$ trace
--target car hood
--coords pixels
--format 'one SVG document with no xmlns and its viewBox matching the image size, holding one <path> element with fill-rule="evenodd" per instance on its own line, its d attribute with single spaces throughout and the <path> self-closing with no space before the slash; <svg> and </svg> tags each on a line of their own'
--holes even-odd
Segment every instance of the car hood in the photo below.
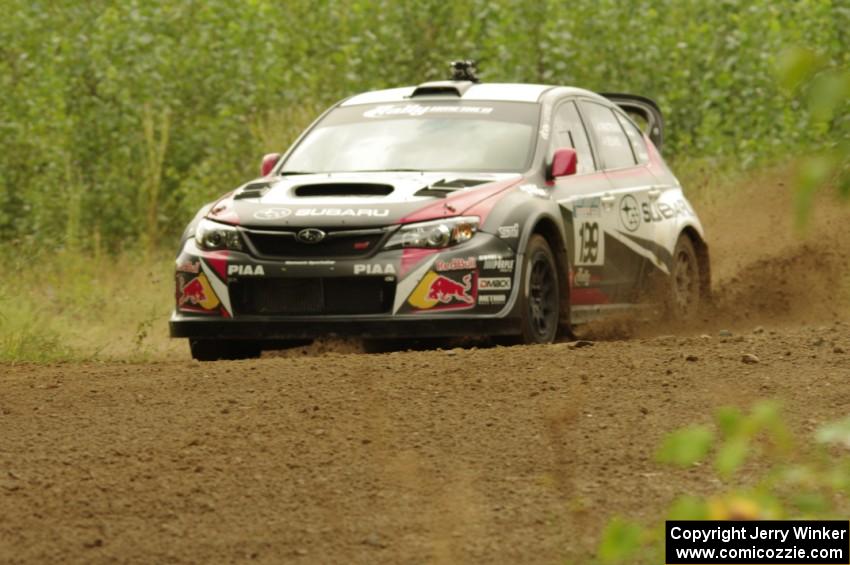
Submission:
<svg viewBox="0 0 850 565">
<path fill-rule="evenodd" d="M 523 177 L 516 173 L 378 172 L 374 173 L 333 173 L 260 178 L 246 184 L 216 202 L 207 216 L 214 220 L 256 228 L 271 227 L 374 227 L 460 215 L 472 206 L 518 183 Z"/>
</svg>

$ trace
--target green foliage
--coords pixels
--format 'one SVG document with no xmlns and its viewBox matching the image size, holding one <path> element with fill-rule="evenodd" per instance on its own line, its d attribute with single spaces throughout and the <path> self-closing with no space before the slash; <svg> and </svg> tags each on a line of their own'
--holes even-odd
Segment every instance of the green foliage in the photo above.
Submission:
<svg viewBox="0 0 850 565">
<path fill-rule="evenodd" d="M 816 438 L 818 442 L 825 444 L 835 444 L 843 446 L 850 449 L 850 417 L 823 427 L 819 429 Z"/>
<path fill-rule="evenodd" d="M 670 520 L 813 519 L 840 519 L 850 508 L 850 454 L 833 449 L 838 446 L 850 450 L 850 417 L 822 426 L 814 434 L 817 443 L 806 442 L 807 448 L 795 449 L 780 412 L 779 405 L 773 402 L 759 402 L 747 414 L 734 407 L 722 407 L 716 411 L 714 429 L 700 424 L 672 432 L 664 441 L 659 451 L 659 459 L 668 464 L 687 467 L 712 453 L 721 488 L 710 496 L 683 495 L 672 502 L 663 519 Z M 611 519 L 603 533 L 596 553 L 600 562 L 660 563 L 664 554 L 664 523 L 638 525 L 619 516 Z M 754 460 L 755 464 L 748 467 L 747 463 Z"/>
<path fill-rule="evenodd" d="M 817 142 L 808 147 L 809 154 L 803 156 L 800 162 L 796 185 L 796 209 L 798 226 L 805 225 L 810 213 L 814 195 L 820 188 L 832 185 L 837 187 L 840 195 L 850 199 L 850 68 L 845 60 L 837 63 L 810 49 L 799 47 L 785 49 L 779 59 L 778 70 L 781 84 L 796 104 L 806 109 L 806 128 L 818 134 Z"/>
<path fill-rule="evenodd" d="M 598 554 L 601 561 L 605 563 L 619 562 L 633 555 L 640 546 L 642 531 L 641 526 L 615 517 L 606 527 L 601 540 Z"/>
<path fill-rule="evenodd" d="M 170 310 L 174 291 L 172 258 L 156 255 L 145 261 L 139 256 L 127 254 L 116 256 L 69 251 L 54 253 L 32 248 L 19 248 L 13 253 L 0 253 L 0 258 L 6 271 L 15 275 L 4 280 L 0 290 L 0 362 L 43 362 L 98 359 L 143 360 L 169 355 L 186 345 L 169 339 L 167 326 L 164 322 Z"/>
<path fill-rule="evenodd" d="M 683 466 L 689 466 L 702 460 L 707 454 L 712 444 L 713 434 L 712 430 L 704 426 L 692 426 L 672 433 L 666 438 L 658 453 L 658 461 Z"/>
<path fill-rule="evenodd" d="M 273 2 L 269 0 L 149 1 L 4 0 L 0 25 L 0 238 L 35 242 L 52 248 L 93 249 L 99 240 L 110 250 L 153 246 L 171 239 L 201 204 L 255 175 L 261 153 L 285 148 L 322 108 L 354 92 L 445 77 L 448 60 L 465 56 L 479 60 L 484 80 L 574 84 L 597 90 L 639 92 L 658 99 L 665 113 L 669 132 L 665 152 L 675 158 L 731 159 L 744 165 L 794 147 L 819 147 L 848 133 L 848 112 L 842 109 L 838 75 L 827 74 L 813 82 L 811 99 L 799 89 L 811 81 L 806 70 L 847 68 L 850 10 L 831 0 L 725 0 L 714 2 L 667 0 L 579 0 L 568 3 L 507 0 L 416 1 L 358 0 Z M 776 83 L 775 63 L 789 69 L 784 90 Z M 776 57 L 788 45 L 809 45 L 811 50 Z"/>
</svg>

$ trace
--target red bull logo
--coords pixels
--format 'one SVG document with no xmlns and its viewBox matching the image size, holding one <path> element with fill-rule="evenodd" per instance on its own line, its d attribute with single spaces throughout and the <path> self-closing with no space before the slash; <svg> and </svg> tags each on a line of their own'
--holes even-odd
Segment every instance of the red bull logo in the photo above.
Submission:
<svg viewBox="0 0 850 565">
<path fill-rule="evenodd" d="M 475 284 L 476 275 L 472 273 L 464 275 L 460 282 L 447 276 L 439 274 L 430 270 L 422 279 L 408 298 L 408 303 L 415 308 L 424 310 L 431 309 L 469 308 L 474 306 L 476 302 L 477 289 Z"/>
<path fill-rule="evenodd" d="M 428 298 L 446 304 L 450 303 L 455 300 L 465 302 L 468 304 L 474 303 L 474 299 L 469 293 L 471 286 L 471 275 L 468 274 L 463 277 L 463 285 L 447 277 L 440 275 L 435 279 L 430 288 L 428 294 Z"/>
<path fill-rule="evenodd" d="M 216 308 L 220 302 L 217 296 L 213 290 L 206 276 L 202 273 L 188 282 L 180 287 L 178 278 L 178 307 L 194 306 L 209 310 Z"/>
</svg>

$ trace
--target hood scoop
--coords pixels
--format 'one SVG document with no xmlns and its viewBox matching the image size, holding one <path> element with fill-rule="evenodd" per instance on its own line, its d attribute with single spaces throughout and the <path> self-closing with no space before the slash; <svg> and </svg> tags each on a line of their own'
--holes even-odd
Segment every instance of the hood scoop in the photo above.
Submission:
<svg viewBox="0 0 850 565">
<path fill-rule="evenodd" d="M 335 197 L 358 196 L 387 196 L 393 192 L 394 187 L 386 184 L 366 183 L 319 183 L 299 186 L 294 189 L 294 195 L 298 197 Z"/>
<path fill-rule="evenodd" d="M 270 182 L 259 182 L 257 183 L 250 183 L 244 186 L 235 192 L 233 196 L 234 200 L 254 198 L 259 198 L 266 194 L 270 189 Z"/>
<path fill-rule="evenodd" d="M 429 196 L 444 197 L 449 193 L 462 189 L 477 186 L 482 184 L 486 184 L 491 181 L 472 179 L 454 179 L 450 181 L 443 179 L 432 184 L 416 192 L 414 196 Z"/>
</svg>

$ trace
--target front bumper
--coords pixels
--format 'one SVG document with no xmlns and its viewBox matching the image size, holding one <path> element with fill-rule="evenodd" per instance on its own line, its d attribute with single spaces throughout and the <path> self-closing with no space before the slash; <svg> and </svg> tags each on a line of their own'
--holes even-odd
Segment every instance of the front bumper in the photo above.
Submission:
<svg viewBox="0 0 850 565">
<path fill-rule="evenodd" d="M 285 260 L 259 259 L 247 253 L 229 252 L 208 252 L 198 249 L 191 238 L 185 242 L 176 262 L 176 307 L 170 322 L 170 335 L 177 338 L 270 340 L 309 339 L 325 336 L 354 336 L 370 338 L 418 338 L 514 335 L 519 333 L 520 321 L 515 311 L 521 259 L 508 242 L 490 234 L 480 233 L 469 242 L 441 251 L 406 250 L 380 251 L 367 258 L 345 259 Z"/>
<path fill-rule="evenodd" d="M 311 339 L 323 337 L 400 338 L 422 338 L 513 335 L 518 333 L 519 321 L 512 318 L 497 318 L 401 319 L 390 317 L 369 318 L 329 317 L 318 319 L 303 319 L 244 318 L 224 319 L 189 317 L 175 313 L 170 320 L 171 338 L 220 339 L 280 340 L 289 339 Z"/>
</svg>

